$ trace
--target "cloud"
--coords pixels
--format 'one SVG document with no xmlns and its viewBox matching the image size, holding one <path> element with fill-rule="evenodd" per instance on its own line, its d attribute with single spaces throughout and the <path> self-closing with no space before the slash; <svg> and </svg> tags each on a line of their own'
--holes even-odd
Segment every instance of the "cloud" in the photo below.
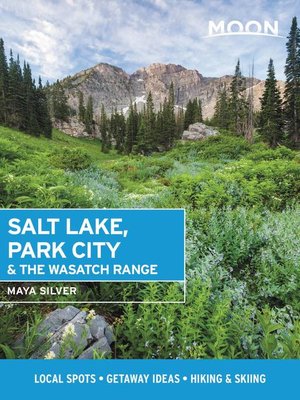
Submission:
<svg viewBox="0 0 300 400">
<path fill-rule="evenodd" d="M 229 22 L 234 18 L 246 23 L 249 19 L 261 21 L 278 19 L 281 34 L 287 36 L 292 17 L 296 14 L 297 2 L 289 0 L 285 1 L 257 0 L 252 1 L 224 0 L 199 1 L 195 0 L 75 0 L 28 0 L 22 3 L 16 0 L 0 1 L 0 10 L 2 15 L 0 36 L 4 38 L 7 47 L 11 47 L 31 64 L 35 74 L 41 74 L 45 79 L 54 80 L 79 71 L 99 62 L 107 62 L 122 67 L 128 72 L 132 72 L 139 67 L 155 62 L 174 63 L 197 69 L 205 76 L 219 76 L 232 73 L 237 59 L 240 58 L 246 75 L 253 58 L 255 62 L 255 69 L 257 77 L 264 78 L 269 58 L 273 56 L 278 77 L 282 79 L 285 56 L 285 40 L 276 38 L 245 37 L 202 38 L 208 33 L 208 20 Z"/>
<path fill-rule="evenodd" d="M 72 61 L 68 58 L 71 51 L 71 44 L 60 39 L 64 34 L 64 30 L 50 22 L 45 20 L 41 21 L 37 21 L 35 21 L 34 28 L 25 31 L 26 40 L 16 45 L 16 49 L 39 70 L 40 75 L 49 79 L 55 79 L 65 70 L 65 66 L 68 66 L 67 70 L 73 68 Z"/>
</svg>

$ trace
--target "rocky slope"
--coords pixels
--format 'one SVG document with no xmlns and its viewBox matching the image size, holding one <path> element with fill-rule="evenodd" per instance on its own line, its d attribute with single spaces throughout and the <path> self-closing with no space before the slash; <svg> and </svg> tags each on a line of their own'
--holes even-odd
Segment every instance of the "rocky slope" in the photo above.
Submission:
<svg viewBox="0 0 300 400">
<path fill-rule="evenodd" d="M 131 75 L 128 74 L 120 68 L 107 64 L 99 64 L 89 69 L 80 72 L 71 77 L 64 79 L 63 83 L 67 93 L 70 106 L 77 111 L 78 105 L 78 90 L 82 91 L 86 103 L 89 94 L 93 99 L 95 115 L 100 113 L 101 104 L 103 103 L 108 113 L 115 108 L 124 113 L 128 111 L 129 105 L 131 101 L 136 103 L 140 110 L 146 101 L 147 94 L 151 89 L 156 109 L 167 95 L 170 84 L 173 82 L 175 91 L 175 100 L 177 108 L 185 106 L 189 99 L 194 99 L 196 96 L 202 100 L 204 118 L 210 117 L 214 114 L 214 109 L 219 88 L 226 85 L 228 88 L 233 77 L 229 76 L 224 76 L 220 78 L 204 77 L 196 70 L 189 70 L 179 65 L 171 64 L 160 64 L 156 63 L 144 68 L 139 69 Z M 255 109 L 259 109 L 259 98 L 261 97 L 264 85 L 264 81 L 253 79 L 253 87 Z M 251 86 L 250 80 L 247 80 L 247 87 Z M 280 83 L 280 87 L 283 88 L 283 83 Z"/>
<path fill-rule="evenodd" d="M 260 108 L 260 99 L 262 96 L 264 91 L 264 87 L 265 81 L 259 81 L 258 83 L 254 84 L 253 89 L 253 98 L 254 108 L 255 110 L 259 110 Z M 278 88 L 281 94 L 281 97 L 283 97 L 285 84 L 283 81 L 278 81 Z M 249 92 L 249 89 L 247 89 L 247 92 Z"/>
</svg>

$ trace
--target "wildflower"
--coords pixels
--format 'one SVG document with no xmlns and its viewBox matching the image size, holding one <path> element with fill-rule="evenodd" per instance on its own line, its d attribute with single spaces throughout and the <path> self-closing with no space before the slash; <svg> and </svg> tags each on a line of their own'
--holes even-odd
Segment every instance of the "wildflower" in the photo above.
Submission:
<svg viewBox="0 0 300 400">
<path fill-rule="evenodd" d="M 50 351 L 45 355 L 44 359 L 46 359 L 51 360 L 49 359 L 54 359 L 56 358 L 56 354 L 52 351 Z"/>
<path fill-rule="evenodd" d="M 12 182 L 14 179 L 14 175 L 12 174 L 7 174 L 5 178 L 6 182 Z"/>
<path fill-rule="evenodd" d="M 62 338 L 65 339 L 69 337 L 73 337 L 76 336 L 75 328 L 73 324 L 71 323 L 69 323 L 66 327 L 63 333 Z"/>
<path fill-rule="evenodd" d="M 93 191 L 89 189 L 88 192 L 89 196 L 89 200 L 93 200 L 95 196 L 94 192 Z"/>
<path fill-rule="evenodd" d="M 118 325 L 119 323 L 119 325 L 123 324 L 124 320 L 124 316 L 120 316 L 122 317 L 117 318 L 119 317 L 115 318 L 115 319 L 113 323 L 114 325 Z"/>
<path fill-rule="evenodd" d="M 173 335 L 171 335 L 168 340 L 168 342 L 172 345 L 174 343 L 175 339 Z"/>
<path fill-rule="evenodd" d="M 92 320 L 96 317 L 96 313 L 95 310 L 91 309 L 93 310 L 90 310 L 86 318 L 87 321 L 91 321 Z"/>
</svg>

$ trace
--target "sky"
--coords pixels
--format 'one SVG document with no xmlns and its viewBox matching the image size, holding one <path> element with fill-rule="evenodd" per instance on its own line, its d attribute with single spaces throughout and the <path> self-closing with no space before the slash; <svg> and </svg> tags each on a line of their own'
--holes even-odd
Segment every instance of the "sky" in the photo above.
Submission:
<svg viewBox="0 0 300 400">
<path fill-rule="evenodd" d="M 284 79 L 284 66 L 286 55 L 286 40 L 293 16 L 298 16 L 300 26 L 300 0 L 240 0 L 212 0 L 208 1 L 192 0 L 21 0 L 0 0 L 0 35 L 4 40 L 7 52 L 10 47 L 30 64 L 35 76 L 41 75 L 44 80 L 52 81 L 63 78 L 102 62 L 118 66 L 130 73 L 141 67 L 154 63 L 170 63 L 179 64 L 189 69 L 196 69 L 204 76 L 217 77 L 233 73 L 236 62 L 240 58 L 243 73 L 248 77 L 250 66 L 254 59 L 255 77 L 265 79 L 268 61 L 272 57 L 274 61 L 277 79 Z M 233 36 L 204 38 L 208 35 L 208 26 L 210 19 L 216 23 L 224 19 L 225 25 L 232 20 L 239 20 L 244 25 L 250 20 L 272 22 L 277 19 L 279 26 L 279 34 L 285 38 L 257 36 Z"/>
</svg>

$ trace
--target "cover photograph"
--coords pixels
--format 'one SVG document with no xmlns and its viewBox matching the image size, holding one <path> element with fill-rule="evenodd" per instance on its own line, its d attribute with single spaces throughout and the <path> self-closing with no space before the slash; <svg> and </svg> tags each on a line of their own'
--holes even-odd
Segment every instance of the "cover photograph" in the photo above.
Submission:
<svg viewBox="0 0 300 400">
<path fill-rule="evenodd" d="M 298 390 L 300 345 L 300 2 L 289 0 L 210 0 L 0 0 L 0 383 L 18 399 L 26 389 L 34 398 L 59 396 L 63 393 L 77 397 L 87 395 L 140 398 L 146 396 L 183 398 L 187 393 L 205 398 L 271 398 L 295 397 Z"/>
</svg>

